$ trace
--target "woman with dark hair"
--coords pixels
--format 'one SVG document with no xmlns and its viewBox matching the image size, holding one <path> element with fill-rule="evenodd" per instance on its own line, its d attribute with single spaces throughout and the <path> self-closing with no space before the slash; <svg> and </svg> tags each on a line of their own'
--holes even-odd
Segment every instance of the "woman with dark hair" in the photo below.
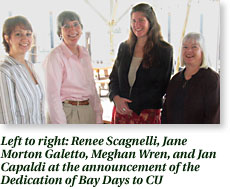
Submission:
<svg viewBox="0 0 230 189">
<path fill-rule="evenodd" d="M 126 41 L 120 44 L 117 57 L 111 73 L 109 87 L 110 93 L 109 98 L 113 101 L 115 105 L 113 113 L 112 123 L 119 124 L 149 124 L 160 123 L 160 110 L 162 107 L 162 98 L 165 94 L 168 83 L 170 79 L 173 57 L 173 51 L 171 46 L 163 40 L 161 32 L 160 25 L 158 24 L 156 16 L 151 6 L 147 4 L 142 3 L 133 7 L 131 13 L 131 25 L 129 39 Z"/>
<path fill-rule="evenodd" d="M 84 124 L 102 123 L 102 108 L 99 97 L 96 90 L 92 67 L 90 57 L 86 49 L 77 43 L 81 36 L 83 27 L 79 16 L 74 12 L 68 11 L 64 11 L 57 17 L 57 33 L 62 41 L 62 43 L 51 51 L 44 62 L 45 67 L 46 83 L 50 121 L 54 124 Z"/>
<path fill-rule="evenodd" d="M 175 75 L 170 82 L 166 94 L 166 99 L 163 110 L 162 115 L 162 123 L 173 124 L 220 124 L 220 81 L 219 74 L 214 71 L 208 67 L 208 55 L 206 51 L 204 38 L 201 34 L 192 32 L 187 34 L 184 38 L 182 42 L 181 59 L 181 65 L 186 67 L 183 70 Z"/>
<path fill-rule="evenodd" d="M 3 26 L 3 31 L 2 35 L 3 39 L 3 44 L 5 48 L 6 53 L 8 53 L 0 64 L 0 123 L 5 124 L 41 124 L 45 123 L 44 110 L 44 95 L 43 88 L 39 79 L 35 72 L 34 72 L 32 63 L 26 60 L 25 59 L 26 52 L 30 49 L 32 42 L 32 33 L 33 31 L 31 25 L 28 20 L 24 17 L 20 16 L 14 16 L 16 17 L 11 17 L 6 20 Z"/>
</svg>

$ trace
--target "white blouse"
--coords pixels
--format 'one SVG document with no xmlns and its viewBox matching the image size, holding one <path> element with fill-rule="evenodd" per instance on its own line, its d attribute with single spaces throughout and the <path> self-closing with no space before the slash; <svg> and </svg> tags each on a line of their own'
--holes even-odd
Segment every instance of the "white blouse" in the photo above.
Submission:
<svg viewBox="0 0 230 189">
<path fill-rule="evenodd" d="M 132 60 L 129 71 L 128 76 L 129 83 L 130 87 L 132 87 L 136 79 L 136 73 L 141 63 L 143 58 L 135 57 L 133 57 Z"/>
<path fill-rule="evenodd" d="M 27 62 L 28 65 L 33 73 L 34 76 L 38 82 L 37 86 L 25 66 L 18 62 L 13 58 L 7 55 L 4 60 L 0 62 L 0 123 L 5 124 L 41 124 L 45 123 L 44 108 L 44 94 L 42 85 L 35 72 L 34 72 L 32 63 Z"/>
</svg>

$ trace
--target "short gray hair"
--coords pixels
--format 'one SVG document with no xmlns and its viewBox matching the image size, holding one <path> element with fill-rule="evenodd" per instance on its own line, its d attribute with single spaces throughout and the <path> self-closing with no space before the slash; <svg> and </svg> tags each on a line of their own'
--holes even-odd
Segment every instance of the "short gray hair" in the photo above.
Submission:
<svg viewBox="0 0 230 189">
<path fill-rule="evenodd" d="M 202 62 L 200 66 L 200 68 L 206 68 L 207 70 L 208 66 L 208 56 L 205 45 L 205 40 L 203 36 L 199 33 L 191 32 L 192 33 L 188 33 L 183 39 L 182 44 L 183 46 L 184 42 L 189 41 L 187 40 L 192 39 L 196 41 L 196 43 L 198 43 L 201 49 L 203 54 L 203 58 Z M 185 66 L 185 63 L 183 59 L 182 50 L 181 51 L 181 65 L 182 67 Z"/>
<path fill-rule="evenodd" d="M 66 21 L 73 21 L 77 20 L 81 26 L 82 30 L 83 28 L 83 26 L 79 16 L 77 13 L 70 11 L 64 11 L 58 15 L 57 22 L 57 33 L 60 38 L 61 36 L 61 27 L 63 27 L 65 25 Z"/>
</svg>

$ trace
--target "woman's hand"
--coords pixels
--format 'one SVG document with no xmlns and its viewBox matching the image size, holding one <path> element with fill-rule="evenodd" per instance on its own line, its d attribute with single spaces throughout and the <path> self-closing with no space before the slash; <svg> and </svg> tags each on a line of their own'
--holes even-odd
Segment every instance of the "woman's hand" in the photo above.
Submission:
<svg viewBox="0 0 230 189">
<path fill-rule="evenodd" d="M 127 103 L 131 103 L 132 101 L 128 99 L 120 97 L 121 96 L 116 95 L 113 99 L 114 102 L 116 107 L 116 111 L 121 114 L 123 115 L 127 114 L 131 114 L 132 112 L 131 108 L 130 110 Z"/>
</svg>

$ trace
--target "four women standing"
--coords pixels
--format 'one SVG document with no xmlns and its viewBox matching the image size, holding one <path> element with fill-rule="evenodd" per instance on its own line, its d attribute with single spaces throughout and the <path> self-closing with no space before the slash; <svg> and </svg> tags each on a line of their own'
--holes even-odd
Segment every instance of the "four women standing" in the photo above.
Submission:
<svg viewBox="0 0 230 189">
<path fill-rule="evenodd" d="M 121 43 L 113 69 L 111 73 L 109 87 L 110 93 L 109 98 L 115 103 L 112 123 L 133 124 L 161 123 L 161 110 L 163 102 L 163 97 L 167 88 L 167 95 L 163 110 L 162 123 L 219 123 L 220 116 L 219 75 L 207 66 L 207 57 L 204 46 L 204 40 L 200 34 L 190 33 L 183 39 L 182 62 L 186 67 L 183 71 L 175 75 L 168 86 L 171 74 L 173 58 L 173 53 L 171 45 L 164 41 L 161 32 L 156 16 L 151 6 L 142 3 L 132 7 L 130 33 L 127 41 Z M 47 99 L 49 107 L 50 122 L 63 124 L 70 123 L 102 123 L 102 107 L 96 90 L 90 58 L 86 49 L 78 44 L 83 28 L 80 18 L 75 12 L 65 11 L 58 16 L 58 35 L 62 41 L 60 45 L 52 50 L 45 60 L 45 68 Z M 45 123 L 44 114 L 44 94 L 41 84 L 30 63 L 25 60 L 25 55 L 32 43 L 32 27 L 24 17 L 18 16 L 6 19 L 3 29 L 3 43 L 8 54 L 0 66 L 0 123 L 29 124 L 38 124 Z"/>
</svg>

